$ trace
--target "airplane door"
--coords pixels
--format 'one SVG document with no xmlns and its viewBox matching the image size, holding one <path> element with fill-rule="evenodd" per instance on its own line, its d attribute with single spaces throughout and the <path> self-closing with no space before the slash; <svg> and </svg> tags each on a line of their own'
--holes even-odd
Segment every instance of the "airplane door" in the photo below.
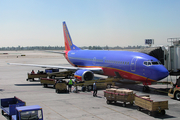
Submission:
<svg viewBox="0 0 180 120">
<path fill-rule="evenodd" d="M 130 67 L 132 68 L 130 68 L 132 72 L 135 72 L 136 70 L 136 63 L 138 58 L 134 57 L 131 62 L 131 66 Z"/>
<path fill-rule="evenodd" d="M 93 59 L 93 63 L 95 66 L 96 62 L 96 57 L 94 57 Z"/>
</svg>

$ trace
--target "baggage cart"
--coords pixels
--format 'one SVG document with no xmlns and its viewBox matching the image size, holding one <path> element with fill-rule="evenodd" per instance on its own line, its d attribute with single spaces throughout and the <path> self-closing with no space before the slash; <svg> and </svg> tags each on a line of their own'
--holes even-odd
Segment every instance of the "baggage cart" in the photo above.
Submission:
<svg viewBox="0 0 180 120">
<path fill-rule="evenodd" d="M 42 78 L 47 78 L 48 75 L 45 73 L 39 73 L 35 74 L 29 73 L 27 74 L 28 76 L 27 80 L 26 78 L 27 81 L 30 80 L 34 81 L 36 77 L 37 78 L 39 79 Z"/>
<path fill-rule="evenodd" d="M 67 79 L 71 77 L 72 75 L 73 77 L 73 75 L 72 71 L 61 71 L 59 72 L 47 73 L 48 77 L 54 79 L 57 77 L 65 77 Z"/>
<path fill-rule="evenodd" d="M 56 84 L 55 85 L 55 92 L 58 93 L 63 93 L 61 92 L 65 93 L 69 93 L 69 91 L 67 89 L 67 82 L 63 80 L 57 80 Z"/>
<path fill-rule="evenodd" d="M 128 90 L 114 89 L 106 89 L 106 91 L 104 91 L 104 97 L 106 97 L 107 101 L 106 100 L 107 104 L 113 103 L 111 102 L 117 103 L 115 102 L 119 101 L 124 103 L 122 104 L 125 108 L 126 104 L 127 103 L 131 103 L 129 104 L 133 105 L 134 97 L 135 94 L 134 94 L 132 90 Z"/>
<path fill-rule="evenodd" d="M 139 96 L 135 95 L 135 105 L 139 106 L 137 108 L 138 111 L 144 110 L 142 109 L 148 110 L 148 115 L 155 115 L 157 113 L 161 113 L 159 114 L 165 115 L 165 110 L 168 110 L 168 101 L 155 101 L 151 100 L 149 95 L 145 95 Z"/>
<path fill-rule="evenodd" d="M 51 79 L 45 78 L 41 78 L 40 81 L 41 83 L 45 88 L 49 86 L 47 85 L 53 85 L 53 89 L 54 88 L 56 83 L 56 79 Z"/>
<path fill-rule="evenodd" d="M 73 85 L 76 86 L 81 86 L 82 87 L 82 91 L 85 92 L 87 90 L 88 91 L 92 91 L 93 89 L 93 84 L 96 80 L 96 85 L 97 89 L 102 89 L 111 88 L 111 86 L 115 86 L 115 82 L 119 81 L 121 79 L 117 78 L 108 78 L 104 79 L 96 78 L 97 79 L 87 81 L 83 81 L 77 82 Z"/>
</svg>

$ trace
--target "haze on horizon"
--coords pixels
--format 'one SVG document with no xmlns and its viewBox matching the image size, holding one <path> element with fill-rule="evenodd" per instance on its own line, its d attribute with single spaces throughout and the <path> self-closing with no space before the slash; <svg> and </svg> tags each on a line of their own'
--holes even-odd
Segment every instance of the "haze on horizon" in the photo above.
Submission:
<svg viewBox="0 0 180 120">
<path fill-rule="evenodd" d="M 80 47 L 83 46 L 122 46 L 120 47 L 131 45 L 129 46 L 145 45 L 144 40 L 150 38 L 154 39 L 156 45 L 171 45 L 167 42 L 167 38 L 180 37 L 180 23 L 179 25 L 180 17 L 179 15 L 180 11 L 180 1 L 176 0 L 175 1 L 165 0 L 104 0 L 34 0 L 0 0 L 0 47 L 23 46 L 64 46 L 64 38 L 63 33 L 62 22 L 65 21 L 69 30 L 73 43 Z"/>
</svg>

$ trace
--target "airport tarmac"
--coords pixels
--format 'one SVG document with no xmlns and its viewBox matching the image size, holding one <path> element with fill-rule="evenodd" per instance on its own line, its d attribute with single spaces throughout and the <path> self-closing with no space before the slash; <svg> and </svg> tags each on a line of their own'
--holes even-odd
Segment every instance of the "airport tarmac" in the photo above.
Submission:
<svg viewBox="0 0 180 120">
<path fill-rule="evenodd" d="M 128 106 L 123 108 L 121 103 L 117 103 L 116 105 L 107 105 L 104 97 L 103 90 L 98 90 L 98 97 L 93 97 L 91 92 L 84 92 L 65 94 L 57 94 L 54 89 L 50 88 L 43 88 L 39 82 L 32 82 L 26 81 L 27 75 L 32 69 L 36 72 L 39 70 L 45 70 L 42 68 L 34 67 L 20 66 L 8 65 L 7 63 L 45 64 L 50 65 L 70 66 L 69 64 L 61 54 L 49 53 L 38 51 L 0 51 L 0 53 L 9 53 L 7 54 L 0 54 L 0 98 L 7 98 L 11 97 L 16 96 L 26 102 L 26 105 L 40 105 L 43 109 L 44 120 L 67 120 L 65 119 L 74 120 L 110 120 L 108 119 L 115 120 L 119 119 L 128 120 L 147 120 L 162 119 L 179 120 L 180 118 L 179 109 L 180 111 L 180 101 L 175 100 L 168 97 L 167 94 L 159 93 L 155 92 L 145 93 L 142 92 L 142 85 L 126 84 L 119 84 L 119 87 L 121 87 L 129 89 L 133 89 L 137 95 L 149 95 L 155 100 L 161 100 L 163 101 L 168 100 L 169 106 L 169 110 L 166 110 L 166 115 L 162 116 L 160 115 L 156 117 L 148 116 L 147 111 L 141 112 L 136 110 L 137 107 L 135 106 L 126 105 Z M 149 87 L 161 88 L 165 88 L 167 85 L 153 85 Z M 0 115 L 0 120 L 7 120 L 4 116 Z M 173 82 L 175 79 L 173 76 Z M 163 80 L 166 81 L 167 79 Z"/>
</svg>

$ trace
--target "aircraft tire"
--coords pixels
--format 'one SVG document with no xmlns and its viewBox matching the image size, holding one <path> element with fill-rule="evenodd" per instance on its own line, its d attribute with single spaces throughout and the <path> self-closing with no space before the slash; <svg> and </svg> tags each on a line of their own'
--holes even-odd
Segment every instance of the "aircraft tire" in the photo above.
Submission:
<svg viewBox="0 0 180 120">
<path fill-rule="evenodd" d="M 180 92 L 176 92 L 175 95 L 175 97 L 173 97 L 177 100 L 180 100 Z"/>
<path fill-rule="evenodd" d="M 1 113 L 4 117 L 4 111 L 2 109 Z"/>
</svg>

